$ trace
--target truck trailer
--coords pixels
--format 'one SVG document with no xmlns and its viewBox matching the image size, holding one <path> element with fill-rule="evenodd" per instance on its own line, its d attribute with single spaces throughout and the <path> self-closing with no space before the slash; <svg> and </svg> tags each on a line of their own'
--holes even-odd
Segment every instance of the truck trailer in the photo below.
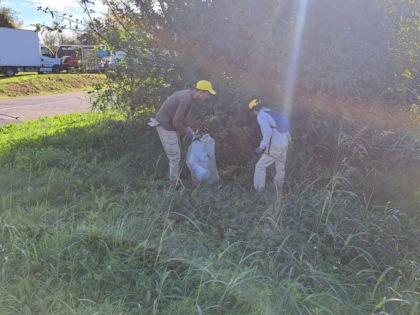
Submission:
<svg viewBox="0 0 420 315">
<path fill-rule="evenodd" d="M 60 61 L 50 49 L 44 45 L 40 43 L 38 33 L 33 31 L 0 27 L 0 73 L 1 73 L 8 77 L 12 76 L 19 72 L 34 72 L 43 73 L 45 72 L 60 73 Z"/>
</svg>

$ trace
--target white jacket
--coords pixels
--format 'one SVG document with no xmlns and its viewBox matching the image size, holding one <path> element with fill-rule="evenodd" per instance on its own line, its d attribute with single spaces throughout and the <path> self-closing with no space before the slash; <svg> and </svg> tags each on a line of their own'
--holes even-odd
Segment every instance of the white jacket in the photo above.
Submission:
<svg viewBox="0 0 420 315">
<path fill-rule="evenodd" d="M 271 115 L 266 112 L 271 110 L 267 108 L 263 108 L 257 115 L 257 120 L 260 126 L 262 135 L 263 137 L 260 143 L 259 147 L 263 149 L 269 146 L 271 138 L 271 146 L 286 145 L 288 142 L 288 132 L 284 133 L 280 133 L 276 128 L 272 128 L 271 126 L 276 126 L 275 122 Z"/>
</svg>

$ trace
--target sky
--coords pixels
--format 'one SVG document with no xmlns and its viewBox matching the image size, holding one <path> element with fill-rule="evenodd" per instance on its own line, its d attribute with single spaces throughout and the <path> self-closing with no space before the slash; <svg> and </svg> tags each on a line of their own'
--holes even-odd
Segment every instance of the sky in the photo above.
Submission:
<svg viewBox="0 0 420 315">
<path fill-rule="evenodd" d="M 23 22 L 22 29 L 35 29 L 29 25 L 39 23 L 51 24 L 52 20 L 51 15 L 38 10 L 37 7 L 42 6 L 43 8 L 47 7 L 54 11 L 56 11 L 60 14 L 64 13 L 72 15 L 79 18 L 83 17 L 83 12 L 76 0 L 0 0 L 0 6 L 9 8 L 15 11 L 18 19 Z M 105 7 L 98 4 L 95 10 L 105 12 Z"/>
</svg>

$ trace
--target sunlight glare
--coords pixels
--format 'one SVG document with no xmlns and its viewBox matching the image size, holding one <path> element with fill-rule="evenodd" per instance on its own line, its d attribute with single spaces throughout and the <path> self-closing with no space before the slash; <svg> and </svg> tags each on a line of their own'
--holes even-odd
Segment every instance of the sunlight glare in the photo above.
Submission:
<svg viewBox="0 0 420 315">
<path fill-rule="evenodd" d="M 292 105 L 292 102 L 295 84 L 298 64 L 298 60 L 300 49 L 303 30 L 305 23 L 306 13 L 308 0 L 300 0 L 299 7 L 293 40 L 293 44 L 291 54 L 286 83 L 286 90 L 285 92 L 283 109 L 286 116 L 290 117 Z"/>
</svg>

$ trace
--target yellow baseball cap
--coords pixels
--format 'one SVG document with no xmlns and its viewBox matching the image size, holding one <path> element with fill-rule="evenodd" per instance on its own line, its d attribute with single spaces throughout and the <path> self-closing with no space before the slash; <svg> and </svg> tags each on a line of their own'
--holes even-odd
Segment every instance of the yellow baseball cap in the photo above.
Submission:
<svg viewBox="0 0 420 315">
<path fill-rule="evenodd" d="M 217 94 L 216 93 L 216 92 L 212 87 L 212 83 L 206 80 L 199 80 L 196 85 L 196 89 L 204 90 L 209 92 L 213 95 Z"/>
<path fill-rule="evenodd" d="M 248 106 L 250 110 L 251 109 L 260 103 L 262 102 L 258 99 L 253 99 L 249 104 Z"/>
</svg>

